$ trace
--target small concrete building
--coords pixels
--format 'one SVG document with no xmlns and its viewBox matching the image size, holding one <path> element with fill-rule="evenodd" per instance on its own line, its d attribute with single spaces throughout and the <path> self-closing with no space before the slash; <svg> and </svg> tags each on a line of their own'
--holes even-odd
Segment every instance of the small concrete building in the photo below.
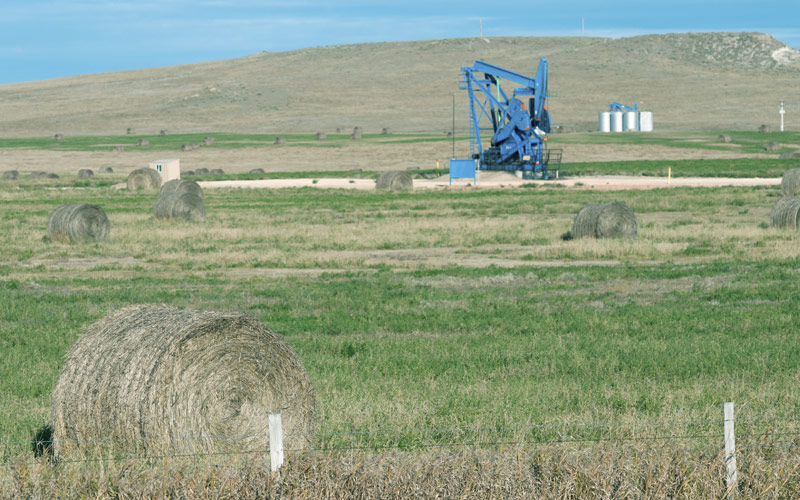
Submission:
<svg viewBox="0 0 800 500">
<path fill-rule="evenodd" d="M 156 160 L 149 163 L 149 167 L 159 172 L 162 178 L 162 184 L 174 179 L 180 179 L 180 159 L 162 159 L 160 160 Z"/>
</svg>

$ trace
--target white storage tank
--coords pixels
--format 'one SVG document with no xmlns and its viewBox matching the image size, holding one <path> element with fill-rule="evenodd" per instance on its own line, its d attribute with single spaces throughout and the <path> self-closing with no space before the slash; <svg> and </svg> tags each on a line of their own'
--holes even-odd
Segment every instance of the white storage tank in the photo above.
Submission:
<svg viewBox="0 0 800 500">
<path fill-rule="evenodd" d="M 623 128 L 624 131 L 637 131 L 638 127 L 637 112 L 633 111 L 628 111 L 624 113 L 623 118 L 624 123 Z"/>
<path fill-rule="evenodd" d="M 639 130 L 643 132 L 653 132 L 653 112 L 647 111 L 641 111 L 639 117 L 640 125 Z"/>
<path fill-rule="evenodd" d="M 599 120 L 598 130 L 601 132 L 611 132 L 611 116 L 610 112 L 600 112 L 598 120 Z"/>
<path fill-rule="evenodd" d="M 623 112 L 619 111 L 610 112 L 611 116 L 611 132 L 623 132 Z"/>
</svg>

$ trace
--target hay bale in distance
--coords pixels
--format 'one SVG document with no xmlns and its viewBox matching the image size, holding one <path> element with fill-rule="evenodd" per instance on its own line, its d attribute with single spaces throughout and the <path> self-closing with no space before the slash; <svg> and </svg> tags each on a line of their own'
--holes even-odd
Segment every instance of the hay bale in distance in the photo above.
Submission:
<svg viewBox="0 0 800 500">
<path fill-rule="evenodd" d="M 286 143 L 286 139 L 283 137 L 276 137 L 274 140 L 274 144 L 284 144 Z"/>
<path fill-rule="evenodd" d="M 188 144 L 183 144 L 181 147 L 181 151 L 188 152 L 186 151 L 191 151 L 196 149 L 199 148 L 199 144 L 195 143 L 186 143 Z"/>
<path fill-rule="evenodd" d="M 788 152 L 780 154 L 779 157 L 781 159 L 785 159 L 800 158 L 800 151 L 797 151 L 793 152 Z"/>
<path fill-rule="evenodd" d="M 326 140 L 327 136 L 326 133 L 322 132 L 317 132 L 316 135 L 316 140 Z"/>
<path fill-rule="evenodd" d="M 341 127 L 337 127 L 336 129 L 336 133 L 338 134 L 342 132 L 342 131 Z"/>
<path fill-rule="evenodd" d="M 409 173 L 401 171 L 393 171 L 391 172 L 385 172 L 381 174 L 376 181 L 376 189 L 383 190 L 391 190 L 395 191 L 402 190 L 413 190 L 413 179 Z"/>
<path fill-rule="evenodd" d="M 205 136 L 201 143 L 202 146 L 209 146 L 213 144 L 215 139 L 211 136 Z"/>
<path fill-rule="evenodd" d="M 781 185 L 781 191 L 784 196 L 793 196 L 800 195 L 800 168 L 794 168 L 786 171 L 785 172 L 782 178 Z"/>
<path fill-rule="evenodd" d="M 720 143 L 728 143 L 732 142 L 732 139 L 730 135 L 726 134 L 722 134 L 718 136 L 717 142 Z"/>
<path fill-rule="evenodd" d="M 785 227 L 796 228 L 800 226 L 800 197 L 796 196 L 785 196 L 778 200 L 771 211 L 770 216 L 770 226 L 775 227 Z"/>
<path fill-rule="evenodd" d="M 64 138 L 64 134 L 58 133 L 57 132 L 54 136 L 54 140 L 57 141 L 63 141 L 65 137 Z"/>
<path fill-rule="evenodd" d="M 95 175 L 91 169 L 80 169 L 78 172 L 77 177 L 83 179 L 91 178 Z"/>
<path fill-rule="evenodd" d="M 105 166 L 107 167 L 102 167 L 99 169 L 99 173 L 113 173 L 113 168 L 111 167 Z"/>
<path fill-rule="evenodd" d="M 161 129 L 159 133 L 159 135 L 163 137 L 168 135 L 168 131 L 165 129 Z"/>
<path fill-rule="evenodd" d="M 782 146 L 781 145 L 781 144 L 774 141 L 773 141 L 766 143 L 765 150 L 768 152 L 776 152 L 780 150 Z"/>
<path fill-rule="evenodd" d="M 104 240 L 108 238 L 110 231 L 110 222 L 102 208 L 92 204 L 67 204 L 56 208 L 51 214 L 48 221 L 48 236 L 51 241 L 67 242 L 71 243 L 86 240 Z"/>
<path fill-rule="evenodd" d="M 316 429 L 316 394 L 301 360 L 284 339 L 259 321 L 245 314 L 184 310 L 165 306 L 137 305 L 118 310 L 92 324 L 71 348 L 51 397 L 51 420 L 56 458 L 119 453 L 149 456 L 222 453 L 269 449 L 268 414 L 281 412 L 286 449 L 297 450 L 310 446 L 310 436 Z M 101 437 L 117 439 L 94 441 L 87 440 Z"/>
<path fill-rule="evenodd" d="M 29 174 L 30 179 L 36 179 L 45 178 L 47 177 L 47 173 L 42 171 L 34 171 Z"/>
<path fill-rule="evenodd" d="M 762 124 L 758 129 L 758 132 L 761 133 L 767 133 L 771 132 L 771 128 L 767 125 L 766 124 Z"/>
<path fill-rule="evenodd" d="M 186 176 L 192 176 L 196 175 L 195 172 L 196 171 L 190 170 L 186 171 L 181 175 Z"/>
<path fill-rule="evenodd" d="M 160 196 L 162 196 L 166 193 L 192 193 L 204 199 L 204 194 L 200 185 L 195 180 L 181 179 L 174 179 L 167 182 L 161 187 Z"/>
<path fill-rule="evenodd" d="M 198 175 L 205 175 L 209 173 L 209 171 L 207 168 L 201 167 L 202 168 L 195 169 L 195 174 Z"/>
<path fill-rule="evenodd" d="M 173 219 L 196 220 L 204 219 L 206 215 L 206 211 L 204 202 L 204 198 L 193 192 L 168 192 L 160 195 L 153 207 L 153 216 L 158 219 Z"/>
<path fill-rule="evenodd" d="M 254 168 L 249 171 L 250 174 L 261 174 L 265 173 L 264 169 L 262 168 Z"/>
<path fill-rule="evenodd" d="M 224 174 L 224 170 L 219 168 L 215 168 L 217 169 L 211 169 L 209 172 L 209 174 L 218 175 Z"/>
<path fill-rule="evenodd" d="M 9 170 L 3 172 L 2 177 L 3 180 L 15 180 L 19 178 L 19 172 L 16 170 Z"/>
<path fill-rule="evenodd" d="M 126 134 L 129 135 L 133 135 L 134 133 L 134 129 L 129 127 L 129 128 L 126 129 Z"/>
<path fill-rule="evenodd" d="M 381 132 L 381 135 L 389 135 L 390 133 L 389 129 L 387 128 L 383 128 Z"/>
<path fill-rule="evenodd" d="M 125 148 L 124 146 L 118 145 L 116 147 L 115 145 L 112 149 L 113 152 L 124 152 Z"/>
<path fill-rule="evenodd" d="M 153 190 L 160 189 L 162 182 L 161 175 L 156 170 L 149 168 L 142 168 L 133 171 L 129 174 L 126 181 L 127 189 L 132 190 Z"/>
<path fill-rule="evenodd" d="M 360 131 L 356 131 L 352 133 L 350 137 L 353 140 L 358 140 L 362 139 L 362 135 Z"/>
<path fill-rule="evenodd" d="M 139 139 L 137 143 L 138 146 L 141 147 L 145 147 L 149 146 L 149 140 L 147 139 Z"/>
<path fill-rule="evenodd" d="M 626 204 L 619 202 L 604 204 L 589 204 L 580 209 L 574 221 L 571 233 L 574 238 L 579 238 L 588 236 L 598 238 L 621 237 L 634 238 L 637 233 L 637 223 L 634 212 Z"/>
</svg>

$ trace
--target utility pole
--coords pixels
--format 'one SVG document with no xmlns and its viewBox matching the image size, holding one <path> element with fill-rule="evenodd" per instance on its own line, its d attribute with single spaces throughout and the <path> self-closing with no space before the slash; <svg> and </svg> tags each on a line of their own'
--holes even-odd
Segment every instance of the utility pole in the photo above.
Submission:
<svg viewBox="0 0 800 500">
<path fill-rule="evenodd" d="M 783 132 L 784 130 L 784 113 L 785 115 L 784 103 L 782 100 L 780 103 L 780 111 L 779 109 L 780 117 L 780 131 Z"/>
</svg>

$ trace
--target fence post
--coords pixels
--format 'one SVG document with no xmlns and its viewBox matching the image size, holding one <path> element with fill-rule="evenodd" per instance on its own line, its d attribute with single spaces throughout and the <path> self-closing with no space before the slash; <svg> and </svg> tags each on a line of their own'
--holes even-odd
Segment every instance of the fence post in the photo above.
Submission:
<svg viewBox="0 0 800 500">
<path fill-rule="evenodd" d="M 725 454 L 725 461 L 727 472 L 726 483 L 729 494 L 729 498 L 735 497 L 737 490 L 737 468 L 735 450 L 734 413 L 734 402 L 724 402 L 724 432 Z"/>
<path fill-rule="evenodd" d="M 269 414 L 269 435 L 271 471 L 275 472 L 279 470 L 283 464 L 284 459 L 283 452 L 283 439 L 281 415 L 280 413 L 276 414 Z"/>
</svg>

